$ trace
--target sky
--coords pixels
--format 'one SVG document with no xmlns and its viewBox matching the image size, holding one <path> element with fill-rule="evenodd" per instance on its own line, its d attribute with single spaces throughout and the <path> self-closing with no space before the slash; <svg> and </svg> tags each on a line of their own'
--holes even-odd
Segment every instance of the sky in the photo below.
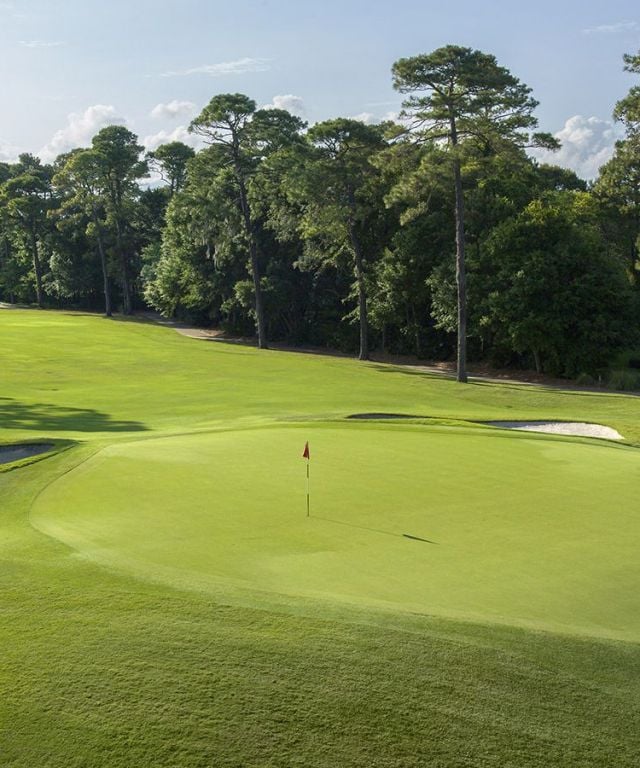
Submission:
<svg viewBox="0 0 640 768">
<path fill-rule="evenodd" d="M 622 54 L 640 51 L 640 3 L 636 0 L 537 0 L 536 4 L 499 0 L 443 2 L 428 0 L 326 0 L 311 3 L 287 0 L 0 0 L 0 159 L 11 160 L 25 150 L 50 161 L 60 152 L 88 144 L 99 128 L 112 123 L 126 124 L 149 150 L 170 139 L 195 140 L 185 131 L 190 121 L 217 93 L 242 92 L 254 98 L 259 106 L 273 105 L 288 108 L 311 123 L 338 116 L 375 121 L 398 114 L 403 96 L 393 91 L 390 68 L 398 58 L 425 53 L 452 42 L 494 54 L 500 63 L 533 89 L 541 129 L 558 135 L 564 146 L 552 161 L 572 168 L 585 178 L 593 178 L 610 155 L 620 129 L 610 119 L 614 105 L 639 78 L 623 71 Z"/>
</svg>

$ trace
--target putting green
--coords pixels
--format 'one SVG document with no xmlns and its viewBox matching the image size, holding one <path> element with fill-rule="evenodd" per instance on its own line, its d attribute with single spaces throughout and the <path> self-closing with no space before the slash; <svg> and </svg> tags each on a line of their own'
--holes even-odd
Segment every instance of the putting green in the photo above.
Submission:
<svg viewBox="0 0 640 768">
<path fill-rule="evenodd" d="M 298 426 L 281 426 L 152 439 L 110 445 L 42 491 L 31 511 L 32 524 L 90 558 L 153 580 L 201 590 L 249 591 L 414 612 L 629 639 L 640 639 L 640 593 L 631 586 L 640 583 L 640 565 L 637 555 L 637 512 L 635 482 L 640 466 L 638 451 L 606 445 L 477 429 L 388 424 L 335 423 Z M 305 465 L 301 454 L 305 440 L 311 441 L 312 516 L 305 518 Z"/>
</svg>

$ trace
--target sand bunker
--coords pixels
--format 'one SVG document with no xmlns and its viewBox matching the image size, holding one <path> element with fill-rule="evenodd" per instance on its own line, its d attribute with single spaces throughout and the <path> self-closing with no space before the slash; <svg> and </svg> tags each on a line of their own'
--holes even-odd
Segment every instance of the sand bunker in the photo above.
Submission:
<svg viewBox="0 0 640 768">
<path fill-rule="evenodd" d="M 484 422 L 488 425 L 508 429 L 565 435 L 588 437 L 615 440 L 624 440 L 623 436 L 619 434 L 616 430 L 606 426 L 588 423 L 557 422 L 547 421 L 532 421 L 528 422 L 516 421 L 493 421 L 489 422 Z"/>
<path fill-rule="evenodd" d="M 621 440 L 625 438 L 614 429 L 603 425 L 579 422 L 527 421 L 490 421 L 481 423 L 491 426 L 507 429 L 564 435 L 596 438 L 614 440 Z M 361 413 L 349 415 L 347 419 L 376 420 L 393 420 L 426 418 L 413 415 L 389 413 Z"/>
<path fill-rule="evenodd" d="M 6 464 L 46 453 L 52 450 L 54 446 L 51 444 L 33 444 L 29 445 L 0 446 L 0 464 Z"/>
</svg>

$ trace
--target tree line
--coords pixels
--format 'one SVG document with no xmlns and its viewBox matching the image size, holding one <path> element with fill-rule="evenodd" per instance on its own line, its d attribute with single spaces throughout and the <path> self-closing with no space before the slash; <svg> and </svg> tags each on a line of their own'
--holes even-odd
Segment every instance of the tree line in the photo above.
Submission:
<svg viewBox="0 0 640 768">
<path fill-rule="evenodd" d="M 275 340 L 355 351 L 366 360 L 373 348 L 431 359 L 457 358 L 458 381 L 465 382 L 467 357 L 564 376 L 598 373 L 618 351 L 638 344 L 638 250 L 640 243 L 640 85 L 615 105 L 614 115 L 626 134 L 592 184 L 566 169 L 537 162 L 526 150 L 559 147 L 554 137 L 536 131 L 535 102 L 530 89 L 490 55 L 467 48 L 448 45 L 429 54 L 398 60 L 392 67 L 393 86 L 406 96 L 399 121 L 370 125 L 340 117 L 311 125 L 282 109 L 261 109 L 243 94 L 217 94 L 188 127 L 206 146 L 197 152 L 177 140 L 146 154 L 135 135 L 124 126 L 108 126 L 97 133 L 90 146 L 62 154 L 50 165 L 26 153 L 15 163 L 0 163 L 0 297 L 6 301 L 127 313 L 151 307 L 164 315 L 223 327 L 236 334 L 255 334 L 262 349 Z M 625 70 L 640 75 L 640 54 L 624 56 Z M 163 182 L 154 186 L 145 181 L 151 169 Z"/>
</svg>

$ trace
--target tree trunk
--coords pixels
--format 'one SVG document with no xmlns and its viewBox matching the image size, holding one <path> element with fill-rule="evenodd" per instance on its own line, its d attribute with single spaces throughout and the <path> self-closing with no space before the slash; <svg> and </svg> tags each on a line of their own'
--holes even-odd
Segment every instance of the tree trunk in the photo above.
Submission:
<svg viewBox="0 0 640 768">
<path fill-rule="evenodd" d="M 638 245 L 640 241 L 640 194 L 640 188 L 637 187 L 634 202 L 634 216 L 635 230 L 631 247 L 631 258 L 632 262 L 631 267 L 631 272 L 634 284 L 636 283 L 636 279 L 638 272 Z"/>
<path fill-rule="evenodd" d="M 355 274 L 358 288 L 358 302 L 360 334 L 360 339 L 359 360 L 369 360 L 368 323 L 367 299 L 363 265 L 363 257 L 361 245 L 352 220 L 349 220 L 349 233 L 354 255 Z"/>
<path fill-rule="evenodd" d="M 240 202 L 244 225 L 249 244 L 252 277 L 254 289 L 255 301 L 256 327 L 258 339 L 258 348 L 267 350 L 268 344 L 264 315 L 263 302 L 258 256 L 258 250 L 253 223 L 249 206 L 244 178 L 238 161 L 236 161 L 236 177 L 238 181 L 240 194 Z"/>
<path fill-rule="evenodd" d="M 116 216 L 116 244 L 120 262 L 123 299 L 123 313 L 126 315 L 132 315 L 132 304 L 127 261 L 122 242 L 121 224 L 118 216 Z"/>
<path fill-rule="evenodd" d="M 456 253 L 456 266 L 458 330 L 457 349 L 457 381 L 461 383 L 467 383 L 466 357 L 467 351 L 466 326 L 467 322 L 466 301 L 466 276 L 465 253 L 464 204 L 461 167 L 460 160 L 456 152 L 458 144 L 455 119 L 451 118 L 451 137 L 454 154 L 453 162 L 454 170 L 455 194 Z"/>
<path fill-rule="evenodd" d="M 257 244 L 252 236 L 250 244 L 251 267 L 255 298 L 256 327 L 258 338 L 258 347 L 261 349 L 267 349 L 268 345 L 265 321 L 264 316 L 263 299 L 261 285 L 261 278 L 259 268 Z"/>
<path fill-rule="evenodd" d="M 39 256 L 37 236 L 35 230 L 31 230 L 31 242 L 32 258 L 35 276 L 36 286 L 36 296 L 38 307 L 42 308 L 43 304 L 42 273 L 42 269 Z"/>
<path fill-rule="evenodd" d="M 411 310 L 412 322 L 414 330 L 414 335 L 415 351 L 417 358 L 421 359 L 422 355 L 422 348 L 420 332 L 420 328 L 417 317 L 416 309 L 414 304 L 412 302 L 411 306 Z"/>
<path fill-rule="evenodd" d="M 542 369 L 540 357 L 538 350 L 533 350 L 533 354 L 536 372 L 537 374 L 541 374 L 542 373 Z"/>
<path fill-rule="evenodd" d="M 99 226 L 97 218 L 94 213 L 94 222 L 96 229 L 96 233 L 98 249 L 100 259 L 103 278 L 103 288 L 105 303 L 105 317 L 111 317 L 112 315 L 111 296 L 110 285 L 107 267 L 106 257 Z"/>
<path fill-rule="evenodd" d="M 126 256 L 121 253 L 122 286 L 123 294 L 123 313 L 126 315 L 132 315 L 132 305 L 131 292 L 128 275 L 128 271 L 126 261 Z"/>
<path fill-rule="evenodd" d="M 369 360 L 368 325 L 367 300 L 364 276 L 362 258 L 360 254 L 356 254 L 356 274 L 358 286 L 359 319 L 360 329 L 360 341 L 359 360 Z"/>
<path fill-rule="evenodd" d="M 111 287 L 109 284 L 109 275 L 107 271 L 107 261 L 102 243 L 102 238 L 98 234 L 98 252 L 100 255 L 100 265 L 102 268 L 102 281 L 104 296 L 104 311 L 105 317 L 110 317 L 114 314 L 111 308 Z"/>
<path fill-rule="evenodd" d="M 637 244 L 640 237 L 640 221 L 636 221 L 635 231 L 632 235 L 630 246 L 630 270 L 632 279 L 635 284 L 638 273 L 638 246 Z"/>
<path fill-rule="evenodd" d="M 111 193 L 116 227 L 116 249 L 120 263 L 121 273 L 121 279 L 123 295 L 123 313 L 126 315 L 132 315 L 132 301 L 127 258 L 123 244 L 121 215 L 122 209 L 122 191 L 121 180 L 117 178 L 114 181 L 114 186 Z"/>
<path fill-rule="evenodd" d="M 367 300 L 363 261 L 363 253 L 361 244 L 355 226 L 356 201 L 354 191 L 348 188 L 348 199 L 351 212 L 348 222 L 348 230 L 354 256 L 355 273 L 358 289 L 358 301 L 360 336 L 359 360 L 369 360 L 368 319 Z"/>
</svg>

